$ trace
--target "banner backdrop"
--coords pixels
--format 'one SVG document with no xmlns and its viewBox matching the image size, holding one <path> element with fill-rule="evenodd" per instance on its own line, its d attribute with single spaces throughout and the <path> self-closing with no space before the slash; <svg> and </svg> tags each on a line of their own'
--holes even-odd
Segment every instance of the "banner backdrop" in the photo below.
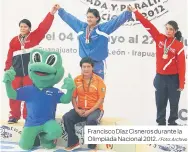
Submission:
<svg viewBox="0 0 188 152">
<path fill-rule="evenodd" d="M 106 69 L 105 82 L 107 87 L 107 91 L 104 106 L 104 117 L 120 117 L 128 120 L 134 125 L 155 125 L 156 113 L 155 98 L 154 94 L 155 90 L 153 86 L 153 80 L 156 73 L 155 64 L 156 66 L 155 53 L 155 44 L 146 29 L 133 17 L 132 21 L 127 22 L 116 31 L 109 36 L 109 55 L 106 61 Z M 1 63 L 1 73 L 3 73 L 4 64 L 6 59 L 10 40 L 19 33 L 19 28 L 18 24 L 21 19 L 26 18 L 30 20 L 32 24 L 32 31 L 36 28 L 50 10 L 53 5 L 57 2 L 67 11 L 81 20 L 86 22 L 86 12 L 89 7 L 98 9 L 102 18 L 102 22 L 105 22 L 118 15 L 127 8 L 128 4 L 134 5 L 136 7 L 155 25 L 160 32 L 165 33 L 165 24 L 170 20 L 174 20 L 179 24 L 180 30 L 183 34 L 185 47 L 187 50 L 187 0 L 112 0 L 45 0 L 21 0 L 17 1 L 13 0 L 4 0 L 2 3 L 2 18 L 3 22 L 1 22 L 3 31 L 2 32 L 3 43 L 1 53 L 2 58 Z M 78 47 L 77 35 L 67 24 L 63 22 L 56 13 L 55 19 L 51 28 L 45 38 L 39 46 L 43 49 L 54 50 L 60 52 L 63 58 L 63 64 L 65 68 L 65 77 L 70 73 L 74 77 L 80 74 Z M 187 122 L 187 101 L 187 86 L 183 92 L 182 91 L 179 107 L 179 122 L 184 126 Z M 2 91 L 2 99 L 1 103 L 3 108 L 1 110 L 3 114 L 3 119 L 7 121 L 9 109 L 8 100 L 3 83 L 1 85 Z M 69 104 L 70 105 L 58 105 L 57 112 L 58 115 L 62 115 L 71 109 L 73 105 Z M 60 88 L 63 82 L 63 80 L 56 86 Z M 169 115 L 169 109 L 167 112 L 167 118 Z"/>
</svg>

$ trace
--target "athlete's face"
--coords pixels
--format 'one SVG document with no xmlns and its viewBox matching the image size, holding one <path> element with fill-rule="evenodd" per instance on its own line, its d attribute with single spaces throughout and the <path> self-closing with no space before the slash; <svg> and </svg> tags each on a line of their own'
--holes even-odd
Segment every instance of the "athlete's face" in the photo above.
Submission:
<svg viewBox="0 0 188 152">
<path fill-rule="evenodd" d="M 173 28 L 174 27 L 168 24 L 166 24 L 166 33 L 167 37 L 174 37 L 176 32 L 178 32 Z"/>
<path fill-rule="evenodd" d="M 81 68 L 82 72 L 83 75 L 87 77 L 91 75 L 92 75 L 93 69 L 92 65 L 89 63 L 83 63 Z"/>
<path fill-rule="evenodd" d="M 30 31 L 30 29 L 28 25 L 24 23 L 21 23 L 20 26 L 20 34 L 23 35 L 27 35 Z"/>
<path fill-rule="evenodd" d="M 94 16 L 93 13 L 89 13 L 91 12 L 87 13 L 87 22 L 89 26 L 95 26 L 96 25 L 98 20 L 99 20 L 99 18 Z"/>
</svg>

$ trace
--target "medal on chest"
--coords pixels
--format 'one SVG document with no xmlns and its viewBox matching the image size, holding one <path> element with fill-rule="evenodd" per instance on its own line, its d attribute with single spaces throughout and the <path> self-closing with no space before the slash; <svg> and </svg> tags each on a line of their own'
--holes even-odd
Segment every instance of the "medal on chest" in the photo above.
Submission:
<svg viewBox="0 0 188 152">
<path fill-rule="evenodd" d="M 24 50 L 25 48 L 23 44 L 21 47 L 21 50 Z"/>
<path fill-rule="evenodd" d="M 163 54 L 162 58 L 164 59 L 168 59 L 168 53 L 170 48 L 174 42 L 176 38 L 174 38 L 172 42 L 171 42 L 169 46 L 166 46 L 167 40 L 167 38 L 165 41 Z"/>
<path fill-rule="evenodd" d="M 163 59 L 168 59 L 168 54 L 163 54 Z"/>
<path fill-rule="evenodd" d="M 86 29 L 86 38 L 85 43 L 88 44 L 89 44 L 90 40 L 90 37 L 91 31 L 89 27 L 89 25 Z"/>
</svg>

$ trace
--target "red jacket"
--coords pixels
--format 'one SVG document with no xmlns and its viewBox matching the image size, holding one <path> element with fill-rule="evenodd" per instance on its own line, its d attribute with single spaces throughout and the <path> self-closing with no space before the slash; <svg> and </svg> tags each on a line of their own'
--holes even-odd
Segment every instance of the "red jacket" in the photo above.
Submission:
<svg viewBox="0 0 188 152">
<path fill-rule="evenodd" d="M 55 16 L 50 13 L 48 13 L 44 20 L 41 22 L 37 29 L 32 32 L 30 32 L 25 41 L 25 44 L 24 49 L 21 49 L 20 36 L 20 35 L 14 37 L 11 41 L 9 45 L 9 49 L 6 62 L 5 63 L 5 70 L 9 69 L 12 65 L 13 66 L 16 72 L 16 76 L 23 76 L 28 75 L 28 65 L 30 58 L 30 52 L 35 46 L 39 45 L 39 44 L 45 36 L 45 35 L 51 27 L 54 17 Z"/>
<path fill-rule="evenodd" d="M 167 48 L 172 42 L 174 38 L 169 38 L 166 36 L 160 33 L 152 23 L 148 20 L 140 13 L 137 11 L 134 12 L 136 17 L 148 31 L 151 35 L 156 43 L 156 69 L 157 73 L 164 75 L 168 75 L 177 74 L 179 75 L 179 88 L 183 89 L 184 88 L 185 80 L 185 70 L 186 68 L 184 47 L 183 43 L 177 40 L 175 40 L 173 44 L 171 46 L 168 52 L 168 57 L 167 59 L 163 59 L 164 48 L 165 40 L 167 40 L 166 44 Z"/>
</svg>

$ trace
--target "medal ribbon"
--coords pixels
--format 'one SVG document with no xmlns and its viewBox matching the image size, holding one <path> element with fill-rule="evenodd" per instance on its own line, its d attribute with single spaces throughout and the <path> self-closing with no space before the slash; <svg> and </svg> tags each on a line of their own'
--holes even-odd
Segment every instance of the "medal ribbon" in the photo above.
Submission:
<svg viewBox="0 0 188 152">
<path fill-rule="evenodd" d="M 84 80 L 82 80 L 83 89 L 85 93 L 85 107 L 87 107 L 87 99 L 86 92 L 89 92 L 89 88 L 91 84 L 92 76 L 89 81 L 87 91 L 86 90 L 84 86 Z"/>
<path fill-rule="evenodd" d="M 166 45 L 167 39 L 165 40 L 164 49 L 164 55 L 167 55 L 170 47 L 171 47 L 174 42 L 176 38 L 174 38 L 170 45 L 167 47 Z"/>
<path fill-rule="evenodd" d="M 88 45 L 89 41 L 91 32 L 89 26 L 87 26 L 86 31 L 86 42 Z"/>
</svg>

